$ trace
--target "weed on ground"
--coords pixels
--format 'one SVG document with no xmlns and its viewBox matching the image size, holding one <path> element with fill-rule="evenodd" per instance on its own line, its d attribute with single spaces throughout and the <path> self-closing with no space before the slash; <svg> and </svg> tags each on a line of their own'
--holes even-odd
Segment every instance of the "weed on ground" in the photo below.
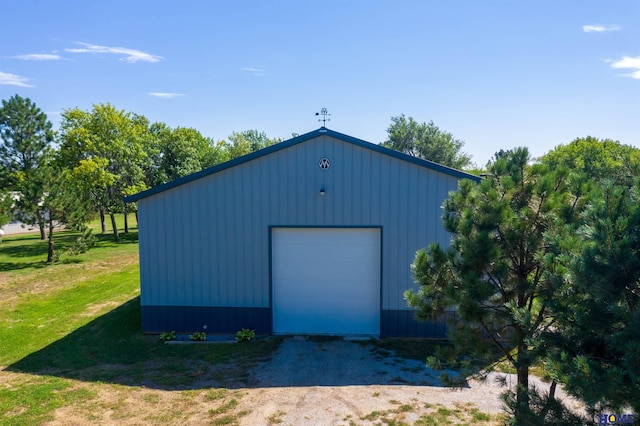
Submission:
<svg viewBox="0 0 640 426">
<path fill-rule="evenodd" d="M 456 404 L 454 408 L 447 407 L 437 404 L 426 404 L 421 406 L 416 402 L 406 403 L 402 404 L 398 401 L 388 401 L 398 407 L 389 410 L 373 411 L 361 417 L 360 420 L 368 424 L 393 425 L 439 426 L 440 425 L 476 425 L 495 426 L 501 424 L 503 419 L 502 415 L 492 415 L 480 412 L 473 404 Z M 359 424 L 354 421 L 353 424 Z"/>
</svg>

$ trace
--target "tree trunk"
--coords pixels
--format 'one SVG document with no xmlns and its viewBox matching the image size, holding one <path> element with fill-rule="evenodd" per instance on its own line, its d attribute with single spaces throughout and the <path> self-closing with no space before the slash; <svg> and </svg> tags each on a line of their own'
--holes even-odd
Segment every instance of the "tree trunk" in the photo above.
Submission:
<svg viewBox="0 0 640 426">
<path fill-rule="evenodd" d="M 528 386 L 529 366 L 518 366 L 517 371 L 517 380 L 518 386 L 516 396 L 517 394 L 517 401 L 518 405 L 527 406 L 528 408 L 529 401 Z"/>
<path fill-rule="evenodd" d="M 516 399 L 516 404 L 514 413 L 516 424 L 526 424 L 530 419 L 529 394 L 529 372 L 530 362 L 528 359 L 528 348 L 525 342 L 526 334 L 520 327 L 516 326 L 517 344 L 517 351 L 516 368 L 517 376 Z M 525 294 L 523 290 L 527 286 L 526 277 L 523 273 L 518 280 L 517 291 L 517 305 L 520 309 L 526 306 L 526 301 Z M 519 257 L 523 258 L 524 254 L 521 252 Z M 518 263 L 522 266 L 522 260 Z"/>
<path fill-rule="evenodd" d="M 123 212 L 124 218 L 124 233 L 127 234 L 129 233 L 128 220 L 128 213 L 126 205 L 125 204 Z"/>
<path fill-rule="evenodd" d="M 554 379 L 551 384 L 547 400 L 543 409 L 540 414 L 539 419 L 539 423 L 543 423 L 548 414 L 550 410 L 550 409 L 555 402 L 555 395 L 557 384 L 557 383 Z"/>
<path fill-rule="evenodd" d="M 530 418 L 529 395 L 529 365 L 527 362 L 523 362 L 523 359 L 527 357 L 527 346 L 523 343 L 518 344 L 517 360 L 518 364 L 516 369 L 517 373 L 516 402 L 515 413 L 514 411 L 516 424 L 525 424 Z"/>
<path fill-rule="evenodd" d="M 47 262 L 48 263 L 52 263 L 54 259 L 54 250 L 53 229 L 53 221 L 50 215 L 49 222 L 48 247 Z"/>
<path fill-rule="evenodd" d="M 101 224 L 101 227 L 102 233 L 106 233 L 106 229 L 105 218 L 104 210 L 102 206 L 99 207 L 99 212 Z"/>
<path fill-rule="evenodd" d="M 116 223 L 115 214 L 111 213 L 110 214 L 111 221 L 113 233 L 115 242 L 120 242 L 120 240 Z"/>
<path fill-rule="evenodd" d="M 46 229 L 45 225 L 44 220 L 40 219 L 39 218 L 38 223 L 40 234 L 40 238 L 41 240 L 45 240 L 46 238 Z"/>
</svg>

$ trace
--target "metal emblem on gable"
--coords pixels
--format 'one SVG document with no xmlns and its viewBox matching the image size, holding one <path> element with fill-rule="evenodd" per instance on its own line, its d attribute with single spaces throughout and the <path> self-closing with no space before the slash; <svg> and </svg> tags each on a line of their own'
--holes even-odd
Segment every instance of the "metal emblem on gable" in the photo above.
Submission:
<svg viewBox="0 0 640 426">
<path fill-rule="evenodd" d="M 325 170 L 329 169 L 331 164 L 329 159 L 325 157 L 324 157 L 320 159 L 318 164 L 321 170 Z"/>
</svg>

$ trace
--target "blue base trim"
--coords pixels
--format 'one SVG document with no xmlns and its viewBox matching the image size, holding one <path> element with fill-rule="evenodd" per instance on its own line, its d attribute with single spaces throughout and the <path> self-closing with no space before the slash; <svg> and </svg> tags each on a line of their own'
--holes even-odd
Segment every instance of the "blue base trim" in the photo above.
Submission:
<svg viewBox="0 0 640 426">
<path fill-rule="evenodd" d="M 234 334 L 242 328 L 254 329 L 257 334 L 263 335 L 271 333 L 271 308 L 227 307 L 172 306 L 141 306 L 142 326 L 143 331 L 150 333 L 172 331 L 189 333 L 197 331 L 205 331 L 202 326 L 207 325 L 206 333 L 214 334 Z"/>
<path fill-rule="evenodd" d="M 149 333 L 156 333 L 168 331 L 175 331 L 181 333 L 191 333 L 197 331 L 203 331 L 203 325 L 207 325 L 206 333 L 215 334 L 233 334 L 243 328 L 254 329 L 258 335 L 269 335 L 272 331 L 271 316 L 271 308 L 230 307 L 167 306 L 166 306 L 141 306 L 142 326 L 143 331 Z M 445 339 L 447 330 L 446 321 L 444 317 L 434 321 L 422 322 L 415 319 L 414 312 L 410 310 L 382 310 L 380 337 Z"/>
<path fill-rule="evenodd" d="M 423 322 L 416 319 L 414 311 L 408 310 L 382 310 L 381 317 L 381 337 L 412 338 L 447 339 L 447 331 L 446 318 L 444 317 L 431 321 Z"/>
</svg>

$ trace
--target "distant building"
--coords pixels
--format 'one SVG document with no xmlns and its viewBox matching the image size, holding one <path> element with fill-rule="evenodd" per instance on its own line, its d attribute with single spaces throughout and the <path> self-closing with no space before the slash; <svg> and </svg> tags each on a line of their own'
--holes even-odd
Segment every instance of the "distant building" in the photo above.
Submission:
<svg viewBox="0 0 640 426">
<path fill-rule="evenodd" d="M 0 227 L 3 231 L 5 235 L 17 234 L 22 233 L 37 231 L 40 229 L 36 226 L 33 226 L 25 224 L 15 219 L 14 218 L 11 222 Z M 11 191 L 10 195 L 14 201 L 18 201 L 20 198 L 20 192 Z"/>
</svg>

